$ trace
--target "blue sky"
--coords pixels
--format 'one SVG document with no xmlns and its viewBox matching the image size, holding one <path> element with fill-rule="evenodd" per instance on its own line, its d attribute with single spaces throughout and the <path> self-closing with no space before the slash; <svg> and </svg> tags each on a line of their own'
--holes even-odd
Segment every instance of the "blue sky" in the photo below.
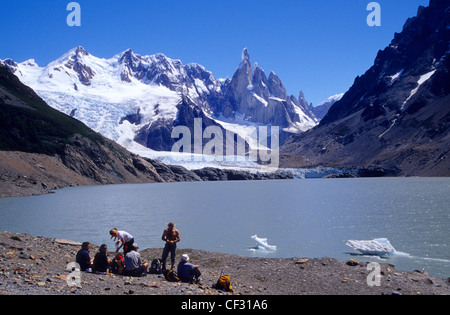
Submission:
<svg viewBox="0 0 450 315">
<path fill-rule="evenodd" d="M 366 10 L 369 0 L 149 0 L 77 0 L 81 7 L 81 27 L 69 27 L 66 22 L 68 0 L 0 0 L 0 31 L 2 35 L 0 50 L 0 59 L 11 58 L 19 63 L 33 57 L 41 67 L 56 59 L 73 47 L 82 46 L 89 52 L 98 57 L 108 58 L 129 48 L 142 56 L 161 52 L 172 59 L 180 59 L 184 64 L 195 62 L 203 65 L 217 77 L 231 77 L 238 66 L 243 48 L 247 47 L 253 62 L 258 62 L 268 75 L 271 70 L 278 74 L 290 94 L 298 95 L 302 89 L 308 101 L 317 104 L 331 95 L 347 91 L 357 75 L 361 75 L 371 66 L 378 51 L 388 45 L 396 32 L 400 32 L 407 18 L 415 16 L 420 5 L 427 6 L 430 0 L 378 0 L 381 7 L 381 27 L 369 27 L 365 21 L 370 12 Z"/>
</svg>

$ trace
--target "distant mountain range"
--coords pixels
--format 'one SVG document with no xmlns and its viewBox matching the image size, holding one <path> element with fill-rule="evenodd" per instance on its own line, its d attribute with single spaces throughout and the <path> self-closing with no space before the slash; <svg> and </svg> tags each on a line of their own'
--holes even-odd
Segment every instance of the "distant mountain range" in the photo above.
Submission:
<svg viewBox="0 0 450 315">
<path fill-rule="evenodd" d="M 407 20 L 401 33 L 396 33 L 390 45 L 379 52 L 372 67 L 363 76 L 358 76 L 348 91 L 334 96 L 315 107 L 307 102 L 302 91 L 298 97 L 288 95 L 280 78 L 273 71 L 267 76 L 258 64 L 252 65 L 248 49 L 243 50 L 240 63 L 232 78 L 219 79 L 199 64 L 184 64 L 160 54 L 142 57 L 129 49 L 107 60 L 90 55 L 83 47 L 76 47 L 45 67 L 39 67 L 32 59 L 21 63 L 8 59 L 0 61 L 3 78 L 7 77 L 0 92 L 3 125 L 0 149 L 58 155 L 63 161 L 68 148 L 88 150 L 93 163 L 79 164 L 76 169 L 101 182 L 114 173 L 120 178 L 116 170 L 124 168 L 133 175 L 129 162 L 137 169 L 156 169 L 149 159 L 140 160 L 134 155 L 120 167 L 111 165 L 85 143 L 96 143 L 111 148 L 111 144 L 66 116 L 58 118 L 56 124 L 49 123 L 47 115 L 55 118 L 56 112 L 42 105 L 42 111 L 36 111 L 33 104 L 47 103 L 57 110 L 83 122 L 89 127 L 133 152 L 141 152 L 145 150 L 170 151 L 175 141 L 171 136 L 173 129 L 182 125 L 193 131 L 197 120 L 201 118 L 203 128 L 213 126 L 236 133 L 238 138 L 248 139 L 249 130 L 257 126 L 279 126 L 281 130 L 281 166 L 291 168 L 327 167 L 370 170 L 365 174 L 388 175 L 450 176 L 450 164 L 448 156 L 450 145 L 449 127 L 450 123 L 450 0 L 431 0 L 428 7 L 420 7 L 416 17 Z M 108 176 L 95 176 L 98 167 L 106 168 Z M 205 178 L 220 178 L 210 171 Z M 35 91 L 19 85 L 17 78 Z M 16 93 L 9 88 L 11 84 L 21 91 Z M 246 149 L 254 145 L 247 141 Z"/>
<path fill-rule="evenodd" d="M 232 169 L 224 170 L 207 168 L 191 171 L 180 166 L 169 165 L 131 153 L 116 143 L 95 132 L 79 121 L 49 106 L 30 88 L 24 85 L 8 68 L 0 63 L 0 198 L 47 193 L 55 189 L 70 186 L 108 184 L 186 181 L 198 181 L 268 179 L 291 178 L 288 174 L 256 174 Z"/>
<path fill-rule="evenodd" d="M 298 167 L 326 166 L 356 168 L 370 168 L 377 170 L 379 174 L 436 176 L 450 176 L 450 132 L 450 0 L 431 0 L 429 7 L 420 7 L 416 17 L 407 20 L 401 33 L 396 33 L 390 45 L 378 53 L 373 66 L 363 75 L 356 78 L 352 87 L 329 110 L 318 126 L 302 134 L 295 135 L 286 141 L 281 149 L 283 166 Z"/>
<path fill-rule="evenodd" d="M 293 134 L 306 131 L 315 126 L 319 120 L 314 113 L 315 108 L 307 103 L 302 92 L 299 99 L 288 94 L 280 78 L 272 71 L 267 78 L 263 70 L 256 64 L 252 66 L 248 50 L 244 49 L 239 67 L 231 79 L 216 79 L 212 73 L 199 64 L 183 65 L 180 60 L 173 60 L 161 54 L 143 56 L 136 54 L 130 49 L 116 55 L 110 59 L 98 58 L 90 54 L 82 47 L 76 47 L 44 67 L 39 67 L 33 59 L 18 64 L 10 58 L 2 61 L 23 83 L 29 86 L 52 107 L 83 122 L 92 129 L 132 150 L 140 145 L 158 151 L 170 151 L 174 142 L 171 138 L 171 131 L 182 121 L 192 129 L 193 120 L 188 117 L 202 118 L 206 126 L 217 125 L 226 130 L 234 132 L 244 139 L 248 134 L 249 126 L 279 126 L 281 142 Z"/>
</svg>

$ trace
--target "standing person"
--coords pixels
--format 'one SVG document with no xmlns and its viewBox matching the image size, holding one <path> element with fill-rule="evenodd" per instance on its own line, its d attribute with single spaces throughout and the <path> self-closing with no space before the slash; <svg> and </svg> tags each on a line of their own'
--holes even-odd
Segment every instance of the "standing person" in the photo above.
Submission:
<svg viewBox="0 0 450 315">
<path fill-rule="evenodd" d="M 89 253 L 90 247 L 90 243 L 88 242 L 83 242 L 81 248 L 78 252 L 76 256 L 76 264 L 77 262 L 80 266 L 80 271 L 92 272 L 91 266 L 92 264 L 92 260 L 90 257 Z"/>
<path fill-rule="evenodd" d="M 137 252 L 138 248 L 138 246 L 136 243 L 131 247 L 131 251 L 126 254 L 125 259 L 125 270 L 123 274 L 126 276 L 138 277 L 142 276 L 143 273 L 146 272 L 149 265 L 148 263 L 142 263 L 141 257 L 139 253 Z"/>
<path fill-rule="evenodd" d="M 116 245 L 120 244 L 120 246 L 116 246 L 116 252 L 118 253 L 123 246 L 124 253 L 124 257 L 129 251 L 130 253 L 132 246 L 134 243 L 134 237 L 129 233 L 125 231 L 119 231 L 115 228 L 111 230 L 110 229 L 111 240 L 114 236 L 114 240 L 116 243 Z"/>
<path fill-rule="evenodd" d="M 170 251 L 171 257 L 171 269 L 173 270 L 175 262 L 176 251 L 177 243 L 181 240 L 179 230 L 175 229 L 175 225 L 172 221 L 168 223 L 168 228 L 164 230 L 162 237 L 162 239 L 165 243 L 165 245 L 162 256 L 162 265 L 163 263 L 162 269 L 165 270 L 166 268 L 166 260 Z"/>
<path fill-rule="evenodd" d="M 103 243 L 100 247 L 99 252 L 95 255 L 93 263 L 93 270 L 95 273 L 106 274 L 111 263 L 111 260 L 107 258 L 106 252 L 107 254 L 107 245 Z"/>
</svg>

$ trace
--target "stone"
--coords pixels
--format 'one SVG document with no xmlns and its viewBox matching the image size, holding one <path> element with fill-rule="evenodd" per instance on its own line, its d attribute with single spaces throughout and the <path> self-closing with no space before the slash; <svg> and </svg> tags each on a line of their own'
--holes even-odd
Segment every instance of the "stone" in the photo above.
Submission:
<svg viewBox="0 0 450 315">
<path fill-rule="evenodd" d="M 353 259 L 349 260 L 346 262 L 347 265 L 352 266 L 358 266 L 360 264 L 357 260 Z"/>
<path fill-rule="evenodd" d="M 67 245 L 80 246 L 81 246 L 81 243 L 80 242 L 70 241 L 72 240 L 60 239 L 55 239 L 54 241 L 59 244 Z"/>
</svg>

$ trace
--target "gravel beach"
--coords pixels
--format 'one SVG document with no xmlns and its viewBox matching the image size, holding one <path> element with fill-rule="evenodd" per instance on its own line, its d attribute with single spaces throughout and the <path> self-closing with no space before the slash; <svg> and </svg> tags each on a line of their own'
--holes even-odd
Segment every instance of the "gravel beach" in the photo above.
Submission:
<svg viewBox="0 0 450 315">
<path fill-rule="evenodd" d="M 431 276 L 425 271 L 406 272 L 397 270 L 390 264 L 381 264 L 380 286 L 368 286 L 367 279 L 372 279 L 371 274 L 373 270 L 367 268 L 367 263 L 354 260 L 341 261 L 331 258 L 282 258 L 249 258 L 221 253 L 208 252 L 194 249 L 180 249 L 177 253 L 177 259 L 184 253 L 189 254 L 191 262 L 200 266 L 202 275 L 200 284 L 175 283 L 166 281 L 162 275 L 148 274 L 138 278 L 115 275 L 103 275 L 80 272 L 80 286 L 69 286 L 67 280 L 71 271 L 66 271 L 67 264 L 75 261 L 75 256 L 81 245 L 76 242 L 8 232 L 0 232 L 0 295 L 192 295 L 450 295 L 450 279 L 439 279 Z M 211 288 L 222 272 L 230 276 L 234 292 L 225 292 Z M 150 262 L 161 255 L 163 249 L 145 249 L 140 251 L 143 261 Z M 94 257 L 98 250 L 98 245 L 91 245 L 90 256 Z M 113 256 L 114 252 L 107 255 Z"/>
</svg>

